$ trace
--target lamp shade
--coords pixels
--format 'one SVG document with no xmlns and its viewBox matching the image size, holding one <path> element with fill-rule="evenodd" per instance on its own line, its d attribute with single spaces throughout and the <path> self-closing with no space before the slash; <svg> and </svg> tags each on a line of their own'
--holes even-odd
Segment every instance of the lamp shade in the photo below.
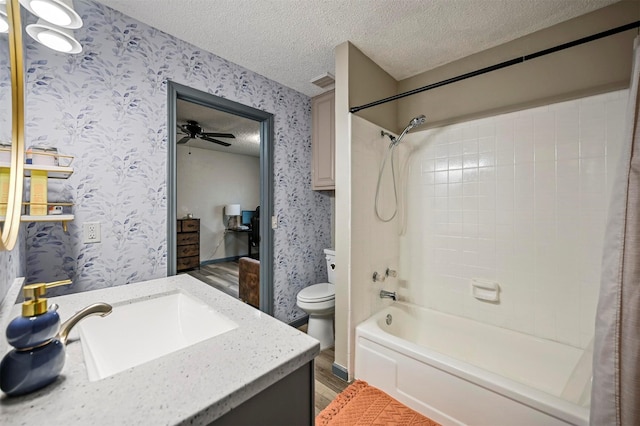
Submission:
<svg viewBox="0 0 640 426">
<path fill-rule="evenodd" d="M 229 204 L 225 205 L 225 214 L 228 216 L 237 216 L 241 214 L 241 206 L 238 204 Z"/>
</svg>

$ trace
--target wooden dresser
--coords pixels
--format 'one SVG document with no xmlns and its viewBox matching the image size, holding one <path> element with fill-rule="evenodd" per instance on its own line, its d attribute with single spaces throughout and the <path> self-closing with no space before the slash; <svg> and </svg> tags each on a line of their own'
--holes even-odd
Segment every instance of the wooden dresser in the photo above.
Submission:
<svg viewBox="0 0 640 426">
<path fill-rule="evenodd" d="M 199 267 L 200 263 L 200 219 L 177 219 L 177 272 Z"/>
</svg>

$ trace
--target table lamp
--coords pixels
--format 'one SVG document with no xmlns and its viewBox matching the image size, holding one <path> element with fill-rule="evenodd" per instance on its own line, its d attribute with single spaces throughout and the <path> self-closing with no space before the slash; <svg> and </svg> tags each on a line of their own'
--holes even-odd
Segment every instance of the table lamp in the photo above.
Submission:
<svg viewBox="0 0 640 426">
<path fill-rule="evenodd" d="M 227 204 L 224 209 L 225 211 L 225 215 L 229 217 L 228 227 L 233 229 L 238 227 L 238 217 L 241 213 L 241 206 L 238 204 Z"/>
</svg>

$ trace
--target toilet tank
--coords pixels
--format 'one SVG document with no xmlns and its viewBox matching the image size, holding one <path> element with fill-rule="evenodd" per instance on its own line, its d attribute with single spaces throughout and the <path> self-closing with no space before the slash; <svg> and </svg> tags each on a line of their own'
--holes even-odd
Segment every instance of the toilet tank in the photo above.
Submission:
<svg viewBox="0 0 640 426">
<path fill-rule="evenodd" d="M 331 249 L 324 249 L 325 256 L 327 265 L 327 272 L 328 282 L 335 285 L 335 251 Z"/>
</svg>

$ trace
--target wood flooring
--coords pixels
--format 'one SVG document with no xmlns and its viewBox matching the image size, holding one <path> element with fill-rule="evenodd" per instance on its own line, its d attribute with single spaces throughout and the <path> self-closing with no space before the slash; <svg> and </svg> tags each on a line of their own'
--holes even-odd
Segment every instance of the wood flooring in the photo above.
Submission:
<svg viewBox="0 0 640 426">
<path fill-rule="evenodd" d="M 232 262 L 228 262 L 214 263 L 201 266 L 199 269 L 195 269 L 187 272 L 188 274 L 237 299 L 239 298 L 239 284 L 238 261 L 234 261 Z"/>
<path fill-rule="evenodd" d="M 335 353 L 334 348 L 329 348 L 322 351 L 315 359 L 315 385 L 315 417 L 341 392 L 350 384 L 335 376 L 332 372 L 332 367 L 335 357 Z M 297 329 L 306 333 L 307 329 L 306 324 Z"/>
<path fill-rule="evenodd" d="M 348 383 L 337 377 L 332 372 L 332 365 L 334 361 L 335 354 L 333 348 L 322 350 L 319 356 L 315 360 L 315 414 L 316 416 L 341 392 L 348 386 Z"/>
</svg>

